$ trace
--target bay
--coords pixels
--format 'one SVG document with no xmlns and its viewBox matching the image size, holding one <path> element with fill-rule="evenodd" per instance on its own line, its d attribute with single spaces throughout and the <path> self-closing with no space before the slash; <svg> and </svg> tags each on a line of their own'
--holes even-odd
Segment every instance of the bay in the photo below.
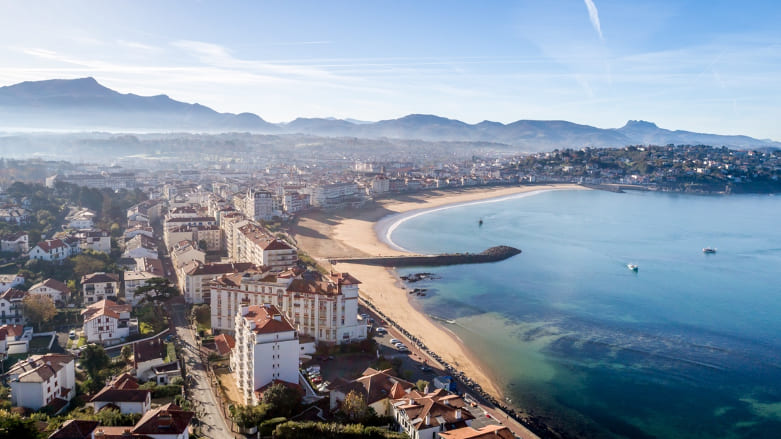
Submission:
<svg viewBox="0 0 781 439">
<path fill-rule="evenodd" d="M 420 253 L 478 252 L 495 245 L 510 245 L 524 250 L 522 254 L 499 263 L 442 267 L 433 270 L 441 279 L 415 284 L 428 289 L 427 296 L 411 299 L 427 314 L 457 322 L 446 326 L 460 337 L 516 405 L 529 411 L 575 437 L 743 438 L 778 437 L 781 426 L 781 250 L 781 198 L 770 196 L 700 196 L 651 192 L 553 191 L 501 201 L 461 206 L 409 218 L 393 230 L 392 241 L 402 247 Z M 702 247 L 717 247 L 717 254 L 703 254 Z M 401 275 L 423 270 L 415 268 L 400 270 Z M 629 262 L 639 266 L 637 273 L 626 268 Z"/>
</svg>

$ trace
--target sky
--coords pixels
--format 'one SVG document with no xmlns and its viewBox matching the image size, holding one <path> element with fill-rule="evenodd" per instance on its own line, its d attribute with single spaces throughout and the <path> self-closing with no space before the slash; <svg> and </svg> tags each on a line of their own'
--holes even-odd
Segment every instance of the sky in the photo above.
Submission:
<svg viewBox="0 0 781 439">
<path fill-rule="evenodd" d="M 623 126 L 627 120 L 648 120 L 664 128 L 781 139 L 781 1 L 609 0 L 479 1 L 218 1 L 31 1 L 0 0 L 0 86 L 23 81 L 91 76 L 118 92 L 145 95 L 166 94 L 177 100 L 200 103 L 222 112 L 252 112 L 271 122 L 285 122 L 300 117 L 333 117 L 372 121 L 395 118 L 414 113 L 433 114 L 472 123 L 489 120 L 507 123 L 521 119 L 564 120 L 607 128 Z"/>
</svg>

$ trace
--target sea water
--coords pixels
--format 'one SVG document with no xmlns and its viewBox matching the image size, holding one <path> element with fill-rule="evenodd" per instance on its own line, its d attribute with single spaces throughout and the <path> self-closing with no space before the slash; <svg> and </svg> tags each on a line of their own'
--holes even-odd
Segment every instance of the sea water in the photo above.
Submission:
<svg viewBox="0 0 781 439">
<path fill-rule="evenodd" d="M 781 216 L 781 196 L 701 196 L 649 192 L 553 191 L 520 198 L 458 207 L 413 217 L 395 227 L 391 237 L 398 246 L 421 253 L 478 252 L 495 245 L 509 245 L 522 249 L 522 254 L 498 263 L 400 270 L 400 274 L 431 270 L 442 278 L 414 284 L 428 290 L 425 297 L 410 296 L 426 314 L 456 323 L 438 322 L 457 334 L 515 404 L 574 437 L 741 438 L 781 438 Z M 716 254 L 703 254 L 703 247 L 716 247 Z M 627 264 L 639 265 L 637 273 L 629 269 Z"/>
</svg>

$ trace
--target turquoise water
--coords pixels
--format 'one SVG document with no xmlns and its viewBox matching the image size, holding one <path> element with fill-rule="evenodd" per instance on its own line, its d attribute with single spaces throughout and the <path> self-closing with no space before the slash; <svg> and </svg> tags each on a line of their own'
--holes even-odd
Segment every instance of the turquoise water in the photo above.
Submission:
<svg viewBox="0 0 781 439">
<path fill-rule="evenodd" d="M 737 438 L 781 438 L 781 227 L 781 196 L 699 196 L 637 192 L 620 194 L 598 191 L 556 191 L 499 202 L 458 207 L 408 219 L 393 232 L 393 241 L 404 248 L 425 253 L 479 251 L 501 243 L 521 248 L 524 253 L 501 263 L 401 270 L 401 274 L 433 270 L 441 279 L 414 284 L 429 289 L 427 296 L 412 299 L 428 314 L 457 321 L 449 326 L 483 362 L 515 404 L 578 437 Z M 717 247 L 717 255 L 702 254 L 702 247 Z M 629 263 L 640 265 L 637 274 L 625 267 Z"/>
</svg>

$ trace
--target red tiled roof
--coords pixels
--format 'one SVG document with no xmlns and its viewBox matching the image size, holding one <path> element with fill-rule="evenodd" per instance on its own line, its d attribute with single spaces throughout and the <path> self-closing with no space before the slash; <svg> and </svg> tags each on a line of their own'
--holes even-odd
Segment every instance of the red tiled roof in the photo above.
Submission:
<svg viewBox="0 0 781 439">
<path fill-rule="evenodd" d="M 38 247 L 46 253 L 50 253 L 54 249 L 62 247 L 68 247 L 62 240 L 58 239 L 53 240 L 48 240 L 40 242 L 36 245 Z"/>
<path fill-rule="evenodd" d="M 502 439 L 514 439 L 515 435 L 505 426 L 501 425 L 487 425 L 479 429 L 476 429 L 470 426 L 465 427 L 438 433 L 442 439 L 487 439 L 491 438 Z"/>
<path fill-rule="evenodd" d="M 91 438 L 91 434 L 100 423 L 99 421 L 76 420 L 66 420 L 62 427 L 50 435 L 48 439 L 87 439 Z"/>
<path fill-rule="evenodd" d="M 113 301 L 106 299 L 104 299 L 89 306 L 81 312 L 84 322 L 91 320 L 96 317 L 105 316 L 112 317 L 116 319 L 120 319 L 120 313 L 132 311 L 132 306 L 128 304 L 124 304 L 120 305 Z"/>
<path fill-rule="evenodd" d="M 94 402 L 98 401 L 103 402 L 145 402 L 151 393 L 151 390 L 129 389 L 116 389 L 109 386 L 106 386 L 91 399 L 90 402 Z"/>
<path fill-rule="evenodd" d="M 14 301 L 19 301 L 23 299 L 28 295 L 28 291 L 22 291 L 18 289 L 14 288 L 10 288 L 10 289 L 0 294 L 0 298 L 9 302 Z"/>
<path fill-rule="evenodd" d="M 248 307 L 248 312 L 243 317 L 244 319 L 254 323 L 253 331 L 260 334 L 261 333 L 265 334 L 278 332 L 293 331 L 294 329 L 285 316 L 274 305 L 268 305 L 262 306 L 254 305 Z"/>
<path fill-rule="evenodd" d="M 183 410 L 178 406 L 170 403 L 156 409 L 147 412 L 138 422 L 132 430 L 132 434 L 143 434 L 147 435 L 160 434 L 181 434 L 187 429 L 194 414 L 193 412 Z"/>
<path fill-rule="evenodd" d="M 220 334 L 214 339 L 217 350 L 220 355 L 224 356 L 228 354 L 235 346 L 235 339 L 231 336 L 227 334 Z"/>
<path fill-rule="evenodd" d="M 166 348 L 164 343 L 160 341 L 159 337 L 155 338 L 136 342 L 133 346 L 134 350 L 134 361 L 136 364 L 158 358 L 163 358 L 166 352 Z"/>
<path fill-rule="evenodd" d="M 109 273 L 98 272 L 82 276 L 81 284 L 98 283 L 119 282 L 119 275 L 114 273 Z"/>
<path fill-rule="evenodd" d="M 8 336 L 17 337 L 23 334 L 24 327 L 21 325 L 4 325 L 0 327 L 0 341 L 5 340 Z"/>
<path fill-rule="evenodd" d="M 64 294 L 70 294 L 70 290 L 68 289 L 67 285 L 53 278 L 49 278 L 31 287 L 30 290 L 36 289 L 37 288 L 43 286 L 59 291 Z"/>
</svg>

